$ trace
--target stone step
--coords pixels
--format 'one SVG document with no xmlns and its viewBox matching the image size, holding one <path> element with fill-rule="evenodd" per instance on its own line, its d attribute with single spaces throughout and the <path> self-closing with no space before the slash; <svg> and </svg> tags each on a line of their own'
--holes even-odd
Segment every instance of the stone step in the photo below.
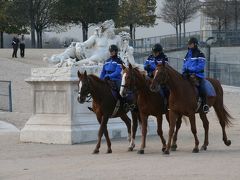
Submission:
<svg viewBox="0 0 240 180">
<path fill-rule="evenodd" d="M 0 121 L 8 122 L 8 123 L 12 124 L 18 128 L 19 129 L 23 128 L 28 119 L 30 118 L 31 114 L 32 113 L 28 113 L 14 112 L 0 112 Z"/>
</svg>

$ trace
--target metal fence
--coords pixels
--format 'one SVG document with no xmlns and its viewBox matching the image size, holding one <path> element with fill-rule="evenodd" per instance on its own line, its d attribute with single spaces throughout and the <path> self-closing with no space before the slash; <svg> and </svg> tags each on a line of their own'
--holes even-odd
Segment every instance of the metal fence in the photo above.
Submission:
<svg viewBox="0 0 240 180">
<path fill-rule="evenodd" d="M 221 84 L 240 87 L 240 64 L 231 64 L 223 63 L 211 62 L 207 61 L 206 67 L 205 70 L 205 74 L 206 76 L 211 78 L 218 79 L 221 83 Z M 183 59 L 175 58 L 171 57 L 169 58 L 170 64 L 171 66 L 180 72 L 182 71 Z"/>
<path fill-rule="evenodd" d="M 11 85 L 11 81 L 0 81 L 0 111 L 7 111 L 12 112 L 12 100 Z"/>
<path fill-rule="evenodd" d="M 225 31 L 221 31 L 213 30 L 211 31 L 207 30 L 188 32 L 185 35 L 183 34 L 177 38 L 176 34 L 175 34 L 160 36 L 145 38 L 132 40 L 130 43 L 134 48 L 135 53 L 136 55 L 141 54 L 148 52 L 150 52 L 154 44 L 159 43 L 163 46 L 165 50 L 172 50 L 185 47 L 186 49 L 186 45 L 189 38 L 193 36 L 197 38 L 199 40 L 200 44 L 205 42 L 207 38 L 212 37 L 214 38 L 212 45 L 213 46 L 231 46 L 240 45 L 240 30 L 236 31 L 229 31 L 231 30 Z"/>
<path fill-rule="evenodd" d="M 221 84 L 240 87 L 240 64 L 231 64 L 223 63 L 211 62 L 207 61 L 206 64 L 205 69 L 205 73 L 206 77 L 217 79 L 221 82 Z M 168 57 L 169 59 L 169 64 L 180 73 L 182 72 L 183 60 L 183 59 L 172 57 Z M 140 64 L 143 64 L 147 57 L 148 56 L 146 56 L 139 58 L 135 58 L 135 61 Z"/>
</svg>

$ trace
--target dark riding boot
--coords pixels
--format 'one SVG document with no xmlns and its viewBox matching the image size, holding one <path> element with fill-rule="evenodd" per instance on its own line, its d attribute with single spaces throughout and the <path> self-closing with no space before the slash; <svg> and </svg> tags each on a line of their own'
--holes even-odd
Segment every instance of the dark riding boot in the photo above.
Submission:
<svg viewBox="0 0 240 180">
<path fill-rule="evenodd" d="M 206 95 L 202 95 L 202 99 L 203 111 L 204 113 L 208 113 L 209 111 L 209 107 L 206 101 Z"/>
<path fill-rule="evenodd" d="M 159 93 L 163 96 L 163 102 L 164 104 L 163 103 L 164 111 L 165 113 L 168 109 L 168 100 L 170 93 L 169 89 L 165 86 L 161 86 L 161 91 L 163 91 Z"/>
<path fill-rule="evenodd" d="M 207 103 L 207 96 L 206 91 L 204 85 L 204 79 L 199 79 L 199 84 L 198 88 L 200 96 L 202 100 L 202 105 L 203 111 L 204 113 L 208 113 L 209 111 L 209 107 Z"/>
</svg>

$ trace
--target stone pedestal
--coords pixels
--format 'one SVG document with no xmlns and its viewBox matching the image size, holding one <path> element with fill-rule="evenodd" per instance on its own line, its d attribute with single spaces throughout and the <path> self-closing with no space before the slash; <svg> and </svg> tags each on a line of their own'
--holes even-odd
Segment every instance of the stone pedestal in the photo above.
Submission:
<svg viewBox="0 0 240 180">
<path fill-rule="evenodd" d="M 90 103 L 80 104 L 77 102 L 78 80 L 77 73 L 78 69 L 75 67 L 64 67 L 62 68 L 34 68 L 31 73 L 31 77 L 25 81 L 32 85 L 32 90 L 31 94 L 33 97 L 33 114 L 27 122 L 25 126 L 21 131 L 20 136 L 20 141 L 25 142 L 49 143 L 54 144 L 72 144 L 96 140 L 98 132 L 99 126 L 94 113 L 88 110 L 87 107 L 92 105 Z M 124 123 L 118 118 L 109 120 L 108 128 L 110 137 L 113 138 L 127 137 L 127 129 Z M 81 73 L 85 70 L 89 73 L 99 74 L 101 67 L 97 66 L 86 66 L 80 69 Z M 156 134 L 156 129 L 155 124 L 151 121 L 149 125 L 149 134 Z"/>
</svg>

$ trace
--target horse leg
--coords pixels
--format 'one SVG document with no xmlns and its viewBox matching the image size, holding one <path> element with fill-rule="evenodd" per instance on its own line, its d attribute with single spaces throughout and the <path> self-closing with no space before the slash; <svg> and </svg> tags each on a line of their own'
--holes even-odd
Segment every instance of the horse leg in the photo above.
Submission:
<svg viewBox="0 0 240 180">
<path fill-rule="evenodd" d="M 189 117 L 189 118 L 191 126 L 191 130 L 194 136 L 195 142 L 195 147 L 194 147 L 192 152 L 194 153 L 198 153 L 199 151 L 198 144 L 199 146 L 199 141 L 197 135 L 196 122 L 195 118 L 195 114 L 194 114 L 190 116 Z"/>
<path fill-rule="evenodd" d="M 138 116 L 139 118 L 138 114 L 140 113 L 132 111 L 131 114 L 132 114 L 131 129 L 131 140 L 129 146 L 128 151 L 133 151 L 133 150 L 135 146 L 135 141 L 136 133 L 138 125 Z"/>
<path fill-rule="evenodd" d="M 160 138 L 162 142 L 162 146 L 163 144 L 162 149 L 163 153 L 164 152 L 166 148 L 166 140 L 164 139 L 162 127 L 162 116 L 163 115 L 157 117 L 157 125 L 158 127 L 157 132 L 160 137 Z"/>
<path fill-rule="evenodd" d="M 104 132 L 105 130 L 107 133 L 107 127 L 108 117 L 103 116 L 101 122 L 98 134 L 98 141 L 94 151 L 93 150 L 93 154 L 95 154 L 99 153 L 99 149 L 101 144 L 101 139 Z M 110 152 L 108 148 L 108 153 L 111 153 L 111 150 Z"/>
<path fill-rule="evenodd" d="M 141 113 L 141 116 L 140 116 L 142 123 L 142 133 L 141 144 L 140 151 L 139 149 L 138 154 L 144 154 L 144 149 L 146 145 L 146 141 L 147 127 L 147 122 L 148 116 L 146 116 Z"/>
<path fill-rule="evenodd" d="M 123 115 L 119 117 L 123 120 L 127 127 L 128 133 L 128 141 L 131 142 L 131 121 L 127 115 L 125 114 L 123 114 Z"/>
<path fill-rule="evenodd" d="M 208 138 L 209 126 L 209 122 L 205 113 L 202 112 L 200 113 L 199 114 L 202 121 L 205 133 L 204 143 L 201 148 L 201 150 L 207 150 L 207 147 L 209 143 Z"/>
<path fill-rule="evenodd" d="M 108 148 L 107 153 L 112 153 L 111 144 L 111 143 L 108 132 L 107 125 L 106 126 L 106 131 L 105 129 L 104 134 L 107 144 Z M 97 114 L 97 119 L 100 125 L 101 125 L 101 120 L 102 116 Z"/>
<path fill-rule="evenodd" d="M 174 129 L 176 124 L 176 120 L 179 116 L 178 114 L 173 111 L 170 110 L 169 115 L 169 123 L 170 121 L 169 132 L 168 141 L 166 149 L 164 152 L 164 154 L 170 154 L 170 150 L 172 138 L 173 137 Z"/>
<path fill-rule="evenodd" d="M 226 124 L 229 124 L 230 122 L 228 118 L 229 116 L 230 118 L 230 116 L 226 110 L 223 105 L 223 103 L 219 104 L 221 103 L 215 103 L 215 105 L 213 106 L 216 113 L 218 117 L 219 122 L 221 126 L 222 130 L 223 137 L 222 137 L 225 144 L 225 145 L 230 146 L 231 144 L 231 140 L 228 140 L 227 135 L 225 130 Z"/>
<path fill-rule="evenodd" d="M 176 131 L 174 132 L 172 146 L 171 144 L 171 149 L 172 151 L 176 151 L 177 147 L 177 138 L 178 132 L 180 128 L 182 123 L 182 118 L 181 120 L 182 116 L 179 116 L 176 123 Z"/>
</svg>

